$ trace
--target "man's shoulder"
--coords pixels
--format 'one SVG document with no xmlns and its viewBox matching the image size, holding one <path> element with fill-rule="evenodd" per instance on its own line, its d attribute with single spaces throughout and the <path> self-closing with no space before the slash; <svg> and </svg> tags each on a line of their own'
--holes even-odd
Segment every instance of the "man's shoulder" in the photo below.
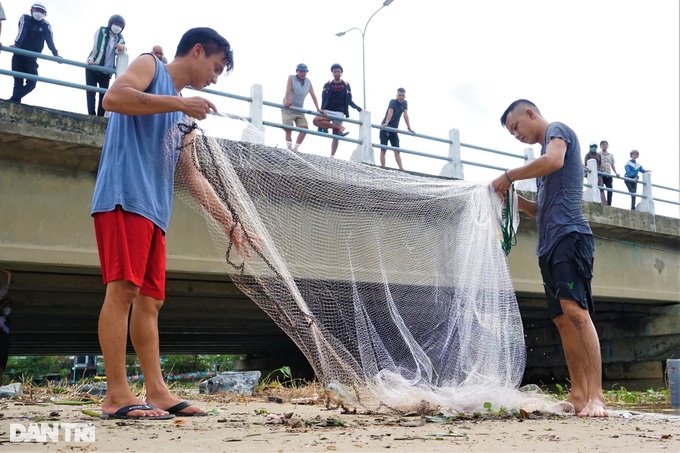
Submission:
<svg viewBox="0 0 680 453">
<path fill-rule="evenodd" d="M 553 138 L 559 138 L 567 142 L 571 147 L 577 143 L 577 137 L 574 131 L 567 125 L 561 122 L 553 122 L 549 123 L 546 129 L 545 134 L 546 143 L 548 142 Z"/>
<path fill-rule="evenodd" d="M 547 129 L 550 130 L 562 130 L 571 133 L 573 133 L 573 131 L 569 126 L 564 123 L 557 121 L 556 122 L 552 122 L 548 124 Z"/>
</svg>

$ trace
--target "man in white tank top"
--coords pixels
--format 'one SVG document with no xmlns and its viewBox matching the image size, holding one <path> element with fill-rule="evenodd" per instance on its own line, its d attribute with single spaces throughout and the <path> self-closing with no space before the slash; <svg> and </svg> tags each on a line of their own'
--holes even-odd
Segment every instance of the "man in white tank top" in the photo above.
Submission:
<svg viewBox="0 0 680 453">
<path fill-rule="evenodd" d="M 315 105 L 317 111 L 319 111 L 319 105 L 310 80 L 306 78 L 308 70 L 307 64 L 301 63 L 297 65 L 296 75 L 290 75 L 287 81 L 286 92 L 283 103 L 285 107 L 282 111 L 282 124 L 301 128 L 308 129 L 308 123 L 305 116 L 302 112 L 296 110 L 290 109 L 291 106 L 302 110 L 307 94 L 311 94 L 312 99 Z M 284 129 L 285 133 L 285 138 L 288 149 L 296 151 L 306 136 L 306 132 L 300 132 L 294 146 L 292 142 L 292 129 Z"/>
</svg>

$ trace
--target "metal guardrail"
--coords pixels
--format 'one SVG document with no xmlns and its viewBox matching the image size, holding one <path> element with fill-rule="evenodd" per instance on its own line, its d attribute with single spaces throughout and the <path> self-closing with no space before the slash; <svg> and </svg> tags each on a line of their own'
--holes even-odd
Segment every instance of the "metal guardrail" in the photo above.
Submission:
<svg viewBox="0 0 680 453">
<path fill-rule="evenodd" d="M 250 97 L 208 89 L 200 90 L 206 93 L 250 103 L 250 115 L 246 117 L 225 113 L 219 115 L 246 121 L 260 131 L 265 132 L 265 126 L 279 128 L 357 144 L 357 148 L 352 155 L 351 160 L 375 165 L 375 158 L 373 148 L 385 149 L 446 162 L 439 176 L 457 179 L 464 179 L 464 165 L 503 171 L 509 169 L 506 167 L 461 159 L 461 147 L 523 160 L 528 163 L 534 160 L 533 148 L 526 148 L 523 155 L 460 142 L 460 134 L 458 129 L 450 129 L 448 138 L 435 137 L 371 123 L 370 112 L 363 110 L 360 114 L 360 119 L 342 118 L 343 122 L 359 125 L 359 138 L 357 139 L 263 120 L 263 107 L 285 109 L 284 105 L 263 100 L 261 85 L 253 85 Z M 600 190 L 610 192 L 639 197 L 642 201 L 638 206 L 638 210 L 654 213 L 654 201 L 680 206 L 678 202 L 652 197 L 652 187 L 680 193 L 680 189 L 652 184 L 650 174 L 645 172 L 641 181 L 637 181 L 643 188 L 642 194 L 634 194 L 597 185 L 597 176 L 607 176 L 626 181 L 634 181 L 628 178 L 597 172 L 595 161 L 588 161 L 588 171 L 583 200 L 600 203 Z M 449 145 L 448 155 L 440 155 L 373 143 L 371 139 L 373 129 L 388 131 Z M 41 54 L 13 47 L 3 46 L 2 50 L 20 55 L 39 58 L 63 64 L 97 70 L 108 73 L 114 73 L 114 69 L 89 64 L 54 56 Z M 17 72 L 0 69 L 0 75 L 13 76 L 78 89 L 105 93 L 106 89 Z M 288 108 L 307 115 L 322 116 L 318 112 L 295 107 Z M 535 190 L 535 181 L 524 181 L 523 190 Z"/>
</svg>

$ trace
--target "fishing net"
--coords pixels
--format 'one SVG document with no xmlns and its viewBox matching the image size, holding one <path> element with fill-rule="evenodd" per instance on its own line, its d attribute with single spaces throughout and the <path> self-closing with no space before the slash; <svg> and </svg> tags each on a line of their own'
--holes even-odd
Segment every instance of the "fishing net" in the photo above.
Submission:
<svg viewBox="0 0 680 453">
<path fill-rule="evenodd" d="M 176 133 L 185 135 L 185 152 L 193 153 L 193 163 L 250 237 L 258 236 L 261 251 L 253 250 L 248 260 L 237 254 L 229 239 L 230 232 L 185 193 L 186 175 L 177 174 L 178 193 L 206 218 L 216 247 L 226 255 L 227 271 L 237 286 L 271 317 L 304 353 L 319 379 L 342 404 L 372 411 L 426 411 L 441 408 L 470 413 L 490 407 L 534 409 L 526 392 L 519 392 L 526 356 L 522 323 L 501 241 L 501 203 L 487 185 L 422 176 L 251 143 L 211 138 L 182 124 Z"/>
</svg>

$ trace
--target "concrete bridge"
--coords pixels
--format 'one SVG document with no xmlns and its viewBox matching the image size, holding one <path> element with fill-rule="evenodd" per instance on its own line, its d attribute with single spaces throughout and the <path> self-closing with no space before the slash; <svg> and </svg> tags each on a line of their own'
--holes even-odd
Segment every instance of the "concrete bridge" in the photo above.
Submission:
<svg viewBox="0 0 680 453">
<path fill-rule="evenodd" d="M 13 281 L 8 296 L 14 303 L 12 322 L 12 355 L 98 354 L 97 317 L 104 294 L 89 208 L 106 123 L 104 119 L 0 101 L 0 268 L 13 271 Z M 597 309 L 594 319 L 601 339 L 605 381 L 623 383 L 634 380 L 641 385 L 662 385 L 665 359 L 680 356 L 680 220 L 584 202 L 584 210 L 596 237 L 596 263 L 593 287 Z M 304 366 L 305 361 L 298 349 L 268 317 L 233 284 L 225 272 L 223 261 L 211 243 L 204 221 L 180 201 L 175 204 L 168 240 L 168 267 L 167 300 L 160 319 L 162 353 L 228 353 L 249 355 L 251 367 Z M 508 257 L 523 319 L 529 356 L 525 380 L 535 382 L 565 381 L 567 374 L 556 330 L 547 316 L 540 276 L 534 251 L 536 234 L 533 220 L 522 218 L 517 245 Z M 277 362 L 256 361 L 277 357 Z"/>
</svg>

